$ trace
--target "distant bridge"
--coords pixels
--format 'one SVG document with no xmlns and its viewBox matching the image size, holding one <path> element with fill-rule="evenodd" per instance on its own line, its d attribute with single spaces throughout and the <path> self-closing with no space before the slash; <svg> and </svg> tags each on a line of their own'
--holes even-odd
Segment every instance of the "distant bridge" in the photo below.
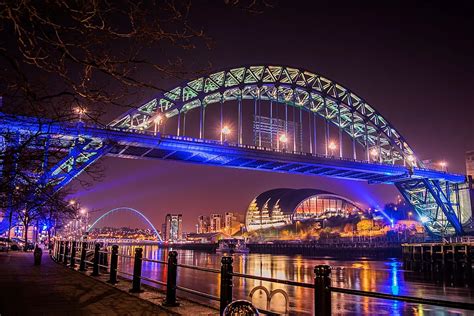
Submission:
<svg viewBox="0 0 474 316">
<path fill-rule="evenodd" d="M 119 207 L 108 211 L 102 215 L 96 220 L 91 225 L 88 229 L 87 231 L 89 232 L 96 227 L 97 224 L 102 221 L 107 217 L 117 212 L 129 212 L 133 214 L 137 215 L 146 222 L 148 226 L 152 229 L 159 240 L 159 241 L 163 241 L 161 236 L 158 231 L 148 218 L 143 214 L 139 211 L 133 208 L 127 207 Z"/>
<path fill-rule="evenodd" d="M 39 185 L 50 186 L 58 191 L 91 164 L 104 155 L 137 159 L 163 159 L 227 167 L 286 173 L 326 176 L 367 181 L 371 183 L 393 183 L 419 215 L 427 229 L 433 234 L 440 235 L 464 234 L 463 225 L 472 221 L 469 185 L 464 175 L 425 169 L 412 149 L 396 129 L 366 101 L 338 83 L 316 73 L 284 66 L 250 66 L 228 69 L 192 80 L 159 95 L 142 106 L 127 112 L 104 128 L 78 122 L 77 124 L 57 123 L 25 117 L 1 116 L 0 129 L 3 136 L 39 133 L 43 136 L 36 145 L 60 148 L 65 151 L 65 158 L 49 167 L 38 176 Z"/>
</svg>

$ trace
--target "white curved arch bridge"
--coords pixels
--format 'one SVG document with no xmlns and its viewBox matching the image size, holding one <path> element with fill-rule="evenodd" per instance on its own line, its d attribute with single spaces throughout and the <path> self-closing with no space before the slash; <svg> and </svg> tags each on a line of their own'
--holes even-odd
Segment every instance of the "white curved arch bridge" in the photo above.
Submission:
<svg viewBox="0 0 474 316">
<path fill-rule="evenodd" d="M 40 129 L 48 135 L 61 135 L 61 141 L 52 145 L 70 148 L 62 161 L 50 166 L 39 177 L 39 185 L 49 185 L 59 190 L 103 154 L 125 158 L 164 159 L 226 167 L 299 174 L 325 176 L 367 181 L 371 183 L 393 183 L 417 212 L 430 232 L 437 235 L 463 234 L 468 224 L 472 223 L 472 210 L 466 176 L 433 170 L 425 169 L 413 150 L 394 126 L 362 98 L 344 86 L 317 73 L 285 66 L 261 65 L 227 69 L 192 80 L 161 94 L 138 108 L 129 111 L 112 122 L 105 128 L 80 124 L 57 124 L 25 118 L 3 116 L 0 125 L 2 134 L 29 133 Z"/>
<path fill-rule="evenodd" d="M 137 215 L 144 220 L 147 224 L 153 231 L 156 236 L 159 240 L 159 241 L 163 241 L 162 240 L 161 236 L 158 231 L 155 227 L 145 215 L 139 211 L 133 208 L 127 207 L 120 207 L 109 210 L 105 213 L 98 218 L 98 219 L 94 221 L 88 229 L 87 231 L 89 232 L 96 227 L 96 225 L 102 221 L 103 221 L 109 216 L 117 212 L 129 212 L 133 214 Z"/>
</svg>

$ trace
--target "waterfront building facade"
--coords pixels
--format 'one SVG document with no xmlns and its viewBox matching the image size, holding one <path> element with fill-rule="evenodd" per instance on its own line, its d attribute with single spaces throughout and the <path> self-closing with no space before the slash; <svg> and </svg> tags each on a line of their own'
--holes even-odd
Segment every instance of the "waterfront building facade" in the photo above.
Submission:
<svg viewBox="0 0 474 316">
<path fill-rule="evenodd" d="M 245 222 L 247 231 L 284 226 L 298 221 L 302 221 L 310 219 L 322 220 L 334 216 L 347 216 L 359 212 L 360 208 L 352 201 L 344 197 L 325 191 L 313 189 L 296 189 L 280 188 L 264 192 L 251 201 L 246 214 Z"/>
<path fill-rule="evenodd" d="M 164 241 L 173 241 L 171 242 L 182 240 L 182 214 L 167 214 L 165 218 L 163 237 Z"/>
<path fill-rule="evenodd" d="M 221 230 L 222 226 L 222 215 L 220 214 L 211 214 L 210 219 L 210 232 L 218 232 Z"/>
<path fill-rule="evenodd" d="M 210 217 L 208 216 L 202 215 L 198 217 L 198 222 L 197 233 L 202 234 L 207 233 L 209 232 L 210 222 Z"/>
</svg>

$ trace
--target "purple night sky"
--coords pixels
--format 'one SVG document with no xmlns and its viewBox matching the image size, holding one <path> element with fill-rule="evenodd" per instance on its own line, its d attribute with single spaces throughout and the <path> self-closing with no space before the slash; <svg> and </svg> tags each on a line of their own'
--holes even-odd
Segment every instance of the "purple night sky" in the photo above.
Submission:
<svg viewBox="0 0 474 316">
<path fill-rule="evenodd" d="M 267 64 L 288 65 L 322 74 L 341 83 L 363 97 L 397 128 L 415 150 L 420 159 L 447 160 L 450 171 L 464 173 L 464 151 L 474 148 L 474 111 L 472 93 L 474 82 L 473 6 L 468 0 L 449 7 L 439 2 L 404 1 L 400 2 L 347 3 L 319 2 L 317 7 L 297 5 L 295 1 L 280 1 L 262 14 L 252 15 L 210 1 L 194 7 L 190 18 L 192 23 L 201 27 L 215 41 L 212 49 L 196 49 L 183 60 L 188 69 L 198 69 L 212 62 L 212 71 L 249 64 Z M 135 208 L 142 212 L 160 229 L 166 213 L 183 213 L 184 231 L 192 231 L 200 214 L 231 211 L 243 213 L 252 199 L 264 190 L 280 187 L 321 189 L 344 195 L 368 206 L 381 206 L 395 199 L 397 192 L 394 187 L 387 185 L 368 185 L 362 182 L 336 180 L 322 177 L 289 175 L 213 167 L 163 161 L 128 160 L 104 158 L 100 161 L 105 169 L 105 177 L 87 190 L 74 185 L 76 192 L 74 196 L 82 205 L 95 212 L 90 215 L 94 218 L 115 207 L 126 206 Z M 113 225 L 144 226 L 140 221 L 124 215 L 117 215 L 107 223 Z M 159 81 L 164 88 L 173 88 L 180 80 Z M 108 114 L 104 121 L 120 116 L 120 111 Z M 152 95 L 143 96 L 143 101 L 150 99 Z"/>
</svg>

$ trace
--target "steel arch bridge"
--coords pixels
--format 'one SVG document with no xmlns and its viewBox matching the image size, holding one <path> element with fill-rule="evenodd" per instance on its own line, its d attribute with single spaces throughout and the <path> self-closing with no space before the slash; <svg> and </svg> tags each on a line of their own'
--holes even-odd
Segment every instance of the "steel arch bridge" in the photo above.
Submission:
<svg viewBox="0 0 474 316">
<path fill-rule="evenodd" d="M 159 241 L 163 241 L 160 234 L 159 233 L 155 227 L 145 215 L 139 211 L 133 208 L 127 207 L 117 207 L 119 208 L 115 208 L 108 211 L 102 215 L 96 220 L 93 223 L 88 229 L 87 232 L 90 232 L 96 225 L 107 217 L 116 212 L 121 211 L 130 212 L 137 215 L 145 221 L 153 230 Z"/>
<path fill-rule="evenodd" d="M 22 135 L 41 130 L 46 136 L 35 145 L 62 148 L 67 152 L 64 159 L 46 168 L 38 177 L 38 185 L 60 189 L 103 155 L 139 159 L 164 159 L 228 167 L 298 174 L 326 176 L 367 181 L 371 183 L 393 183 L 419 215 L 430 232 L 436 235 L 463 234 L 463 225 L 472 220 L 469 185 L 465 176 L 435 170 L 425 169 L 413 150 L 393 125 L 363 99 L 344 86 L 321 75 L 292 67 L 264 65 L 232 68 L 207 75 L 188 82 L 160 94 L 145 104 L 129 111 L 112 122 L 105 128 L 83 124 L 60 124 L 23 117 L 3 117 L 0 127 L 3 135 Z"/>
</svg>

